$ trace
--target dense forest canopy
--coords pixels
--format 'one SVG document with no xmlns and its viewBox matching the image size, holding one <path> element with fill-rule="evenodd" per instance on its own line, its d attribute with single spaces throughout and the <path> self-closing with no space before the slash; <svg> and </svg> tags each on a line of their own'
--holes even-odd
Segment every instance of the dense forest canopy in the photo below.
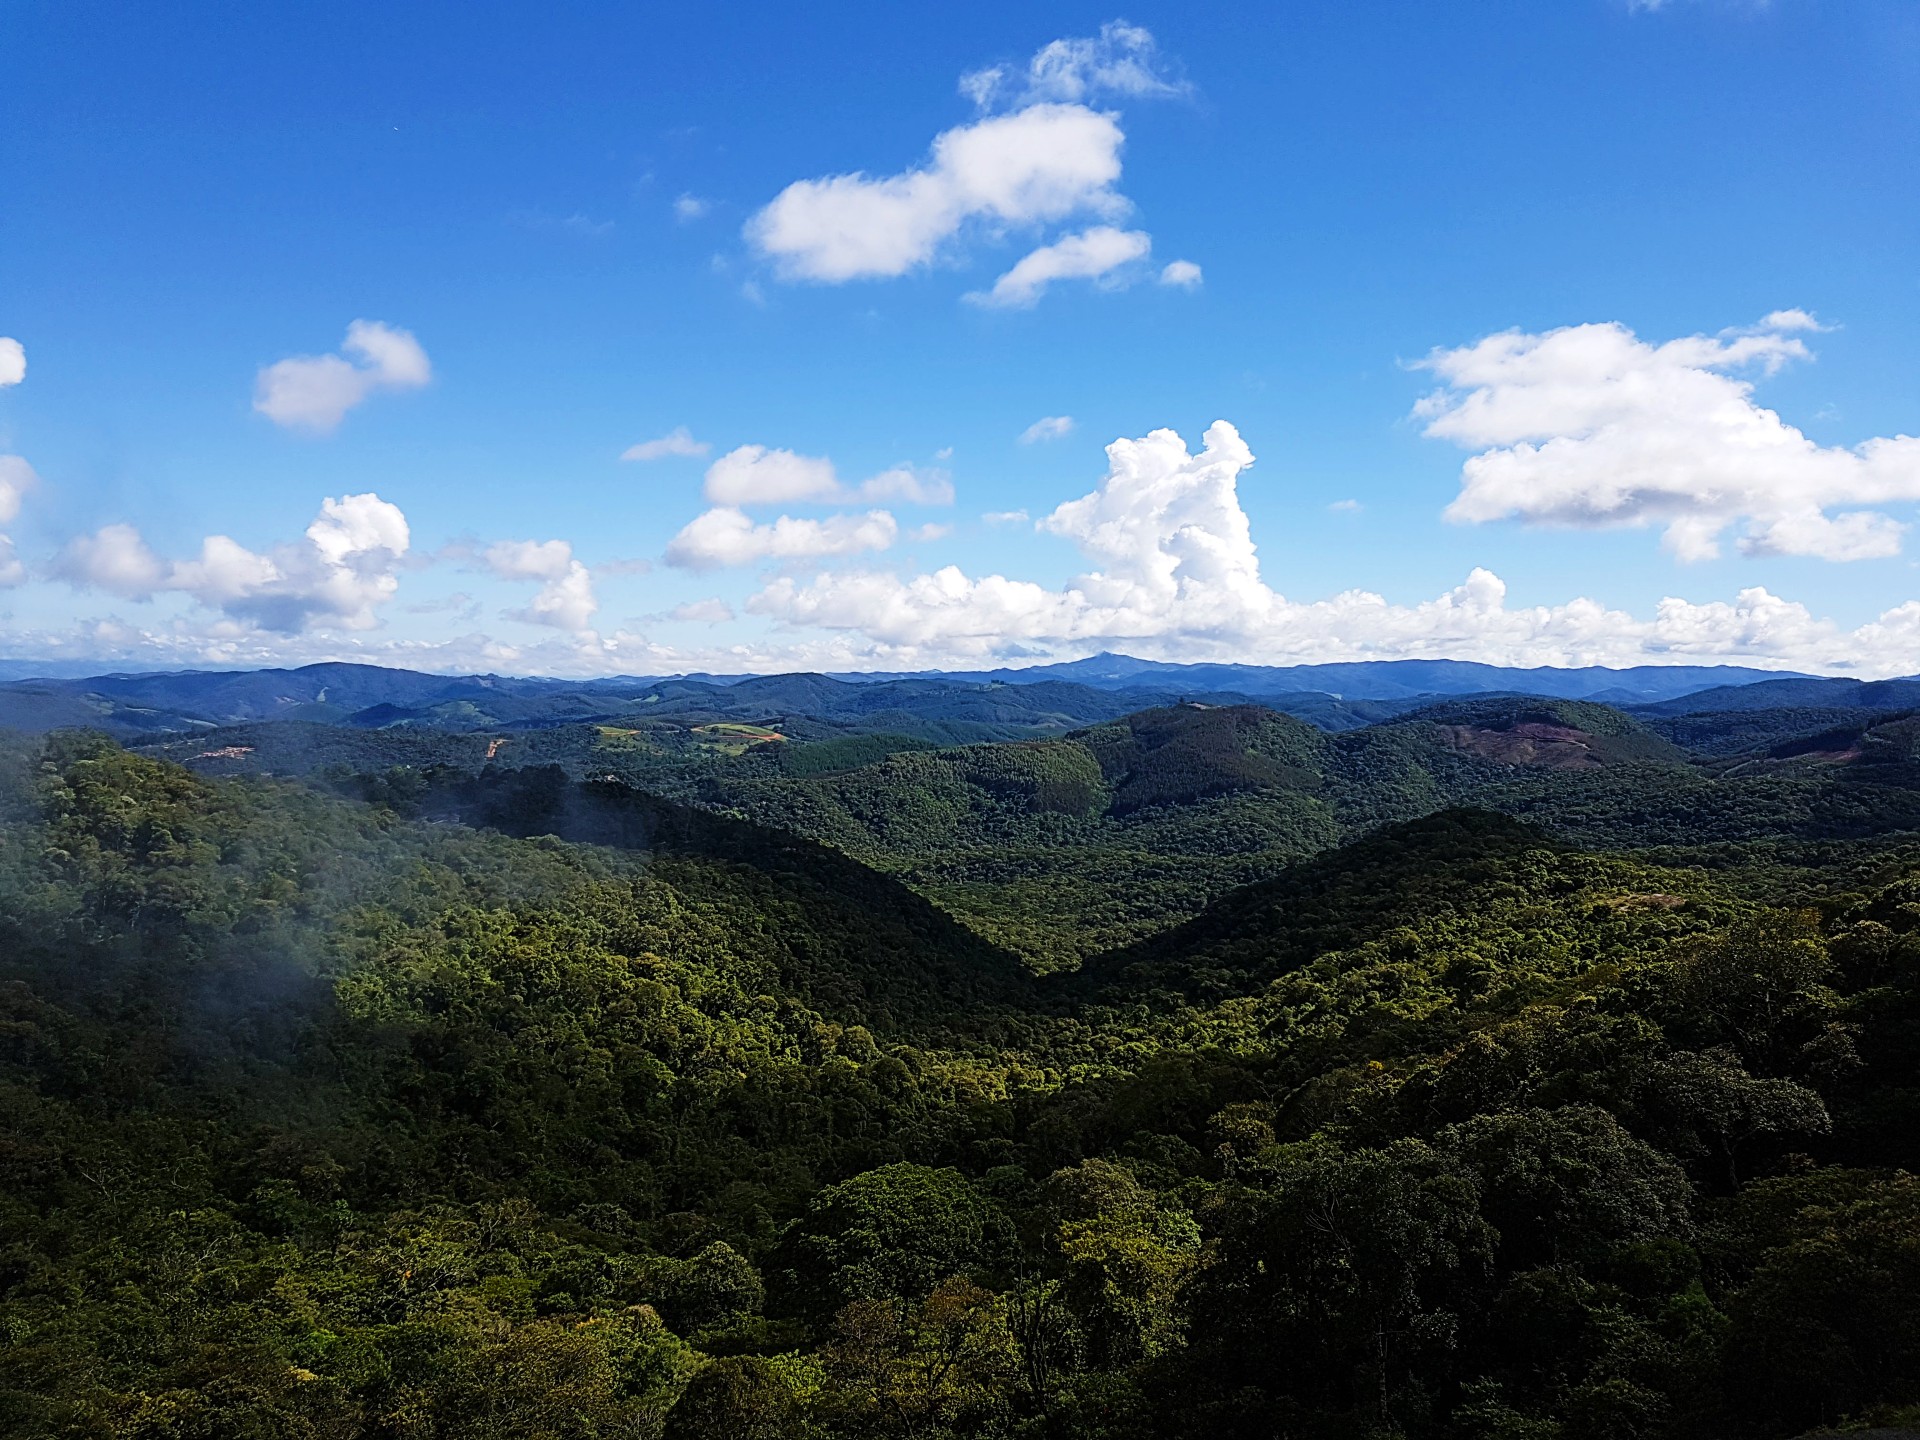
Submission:
<svg viewBox="0 0 1920 1440">
<path fill-rule="evenodd" d="M 0 745 L 0 1434 L 162 1437 L 1298 1437 L 1302 1440 L 1720 1440 L 1920 1424 L 1920 784 L 1914 719 L 1827 686 L 1810 703 L 1628 712 L 1582 699 L 1455 696 L 1329 726 L 1254 704 L 1157 704 L 1002 741 L 929 734 L 924 713 L 856 727 L 824 714 L 733 719 L 696 708 L 629 723 L 347 725 L 309 714 L 136 741 L 68 729 Z M 847 706 L 831 689 L 786 686 L 781 703 Z"/>
</svg>

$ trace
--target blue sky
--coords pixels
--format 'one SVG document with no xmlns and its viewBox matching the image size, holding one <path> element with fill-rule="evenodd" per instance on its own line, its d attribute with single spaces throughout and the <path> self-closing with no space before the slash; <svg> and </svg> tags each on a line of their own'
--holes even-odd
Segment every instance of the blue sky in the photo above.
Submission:
<svg viewBox="0 0 1920 1440">
<path fill-rule="evenodd" d="M 162 666 L 360 658 L 432 668 L 588 673 L 967 665 L 1115 649 L 1164 658 L 1284 661 L 1434 655 L 1524 663 L 1721 661 L 1882 674 L 1920 671 L 1919 443 L 1920 199 L 1920 13 L 1903 0 L 1713 0 L 1134 6 L 201 5 L 0 3 L 0 337 L 0 503 L 0 652 Z"/>
</svg>

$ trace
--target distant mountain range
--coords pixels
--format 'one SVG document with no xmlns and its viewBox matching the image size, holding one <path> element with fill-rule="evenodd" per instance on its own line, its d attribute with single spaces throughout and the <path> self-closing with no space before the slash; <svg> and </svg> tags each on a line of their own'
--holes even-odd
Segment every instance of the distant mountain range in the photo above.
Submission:
<svg viewBox="0 0 1920 1440">
<path fill-rule="evenodd" d="M 1811 677 L 1786 679 L 1770 679 L 1743 684 L 1718 686 L 1642 707 L 1650 714 L 1687 714 L 1708 711 L 1744 711 L 1765 709 L 1828 707 L 1832 708 L 1889 711 L 1920 707 L 1920 676 L 1871 682 L 1845 678 Z"/>
<path fill-rule="evenodd" d="M 288 670 L 120 675 L 0 682 L 0 726 L 29 731 L 88 727 L 131 738 L 280 720 L 371 729 L 422 727 L 445 731 L 513 730 L 593 723 L 619 725 L 670 720 L 685 725 L 724 721 L 778 723 L 789 730 L 887 732 L 948 744 L 1056 733 L 1181 698 L 1241 704 L 1253 697 L 1235 693 L 1177 691 L 1172 687 L 1102 688 L 1042 677 L 1020 684 L 932 676 L 859 681 L 814 674 L 742 677 L 614 678 L 570 681 L 491 676 L 441 676 L 355 665 L 323 664 Z M 1262 695 L 1261 702 L 1333 731 L 1353 728 L 1395 715 L 1409 703 L 1347 700 L 1311 693 Z"/>
<path fill-rule="evenodd" d="M 1104 652 L 1085 659 L 1018 669 L 945 673 L 942 679 L 1019 684 L 1054 679 L 1107 689 L 1229 691 L 1254 696 L 1293 692 L 1318 692 L 1342 698 L 1378 700 L 1479 693 L 1516 693 L 1627 704 L 1664 700 L 1710 687 L 1737 686 L 1765 681 L 1808 678 L 1797 673 L 1732 666 L 1543 667 L 1521 668 L 1451 660 L 1368 661 L 1288 666 L 1155 662 Z M 904 674 L 844 677 L 855 680 L 911 678 Z"/>
<path fill-rule="evenodd" d="M 1176 665 L 1105 654 L 1074 662 L 995 671 L 828 675 L 616 677 L 576 680 L 488 675 L 450 676 L 356 664 L 326 663 L 291 669 L 161 672 L 19 678 L 0 681 L 0 726 L 33 731 L 89 726 L 125 736 L 177 733 L 240 723 L 289 720 L 374 729 L 411 725 L 461 732 L 623 722 L 645 717 L 771 722 L 799 716 L 843 730 L 895 732 L 949 744 L 1057 732 L 1182 698 L 1213 704 L 1256 702 L 1335 732 L 1371 724 L 1441 698 L 1500 693 L 1595 701 L 1666 715 L 1789 707 L 1888 710 L 1920 706 L 1920 679 L 1868 682 L 1726 666 L 1512 668 L 1448 660 L 1379 661 L 1278 667 L 1218 664 Z M 1 675 L 27 662 L 0 662 Z"/>
</svg>

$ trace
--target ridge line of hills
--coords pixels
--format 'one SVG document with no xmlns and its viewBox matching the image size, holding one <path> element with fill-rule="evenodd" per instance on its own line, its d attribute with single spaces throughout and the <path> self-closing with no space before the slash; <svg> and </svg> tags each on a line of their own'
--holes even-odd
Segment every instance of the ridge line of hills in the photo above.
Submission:
<svg viewBox="0 0 1920 1440">
<path fill-rule="evenodd" d="M 1896 710 L 1920 705 L 1920 678 L 1869 681 L 1720 667 L 1513 669 L 1453 661 L 1388 661 L 1312 666 L 1170 665 L 1099 655 L 1088 660 L 1014 671 L 838 676 L 809 673 L 736 677 L 616 677 L 579 681 L 491 675 L 444 676 L 384 667 L 329 663 L 290 669 L 132 673 L 0 680 L 0 726 L 36 733 L 63 728 L 96 728 L 124 739 L 208 730 L 236 723 L 289 720 L 372 729 L 414 725 L 443 730 L 517 729 L 701 714 L 717 721 L 778 721 L 794 715 L 843 731 L 886 730 L 951 744 L 1061 732 L 1177 700 L 1222 704 L 1257 703 L 1334 732 L 1355 729 L 1458 695 L 1520 694 L 1604 703 L 1655 715 L 1820 706 L 1845 710 Z"/>
<path fill-rule="evenodd" d="M 1059 707 L 1058 682 L 1012 690 L 1046 699 L 1048 712 L 1007 708 L 996 691 L 928 691 L 940 708 L 916 710 L 880 685 L 839 689 L 795 676 L 814 697 L 810 709 L 719 708 L 715 692 L 652 697 L 630 715 L 499 726 L 447 709 L 376 725 L 281 719 L 129 738 L 132 748 L 209 775 L 275 775 L 327 785 L 343 776 L 380 777 L 375 791 L 406 809 L 439 772 L 474 775 L 548 768 L 575 781 L 609 781 L 817 842 L 901 882 L 981 936 L 1048 973 L 1184 922 L 1221 896 L 1388 825 L 1464 805 L 1508 815 L 1581 847 L 1607 850 L 1682 845 L 1702 863 L 1737 865 L 1757 886 L 1826 866 L 1920 830 L 1920 700 L 1903 709 L 1812 706 L 1637 714 L 1598 702 L 1508 695 L 1428 697 L 1332 725 L 1240 697 L 1144 705 L 1136 692 L 1082 692 L 1102 703 L 1077 715 Z M 849 698 L 885 707 L 821 712 Z M 769 696 L 807 705 L 805 693 Z"/>
</svg>

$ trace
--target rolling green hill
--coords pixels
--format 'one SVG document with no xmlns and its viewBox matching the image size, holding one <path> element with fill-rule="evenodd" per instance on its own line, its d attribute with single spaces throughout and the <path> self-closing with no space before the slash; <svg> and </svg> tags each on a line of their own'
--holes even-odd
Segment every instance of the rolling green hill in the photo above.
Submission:
<svg viewBox="0 0 1920 1440">
<path fill-rule="evenodd" d="M 1491 698 L 1449 702 L 1362 729 L 1334 734 L 1260 707 L 1190 705 L 1144 711 L 1055 740 L 898 754 L 848 772 L 810 777 L 741 768 L 709 771 L 690 793 L 701 804 L 813 837 L 904 879 L 977 929 L 1049 969 L 1151 932 L 1201 908 L 1209 899 L 1384 822 L 1412 817 L 1514 784 L 1515 776 L 1593 776 L 1615 791 L 1646 786 L 1648 775 L 1693 775 L 1681 751 L 1620 711 L 1584 702 Z"/>
<path fill-rule="evenodd" d="M 748 722 L 693 709 L 604 723 L 474 731 L 408 724 L 373 729 L 282 721 L 145 740 L 142 748 L 209 773 L 326 776 L 447 764 L 471 772 L 555 764 L 577 779 L 611 779 L 816 841 L 896 877 L 985 937 L 1050 970 L 1174 925 L 1220 895 L 1375 828 L 1466 803 L 1523 818 L 1563 841 L 1596 848 L 1681 847 L 1684 859 L 1775 886 L 1783 871 L 1840 864 L 1829 846 L 1854 845 L 1860 855 L 1920 827 L 1920 770 L 1914 769 L 1910 721 L 1869 711 L 1735 711 L 1643 719 L 1595 702 L 1478 695 L 1441 702 L 1337 733 L 1259 706 L 1188 704 L 1134 712 L 1050 738 L 943 747 L 923 733 L 844 729 L 839 721 L 798 714 Z M 787 700 L 861 689 L 818 677 L 784 677 L 750 692 Z M 715 687 L 673 681 L 689 695 Z"/>
</svg>

